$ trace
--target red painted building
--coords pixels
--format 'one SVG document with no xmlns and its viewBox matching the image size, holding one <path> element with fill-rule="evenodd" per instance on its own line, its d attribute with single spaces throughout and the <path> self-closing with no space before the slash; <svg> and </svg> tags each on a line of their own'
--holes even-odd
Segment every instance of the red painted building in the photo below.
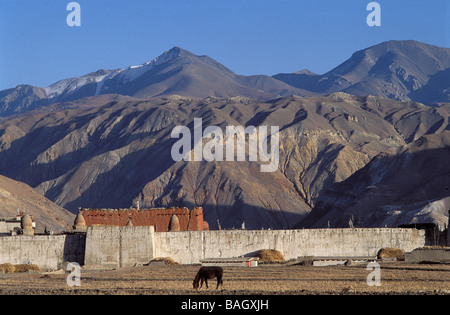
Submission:
<svg viewBox="0 0 450 315">
<path fill-rule="evenodd" d="M 80 212 L 84 218 L 86 226 L 124 226 L 128 225 L 137 226 L 155 226 L 155 232 L 166 232 L 170 230 L 175 231 L 194 231 L 209 230 L 209 226 L 207 222 L 203 220 L 203 209 L 200 207 L 195 207 L 191 210 L 185 207 L 181 208 L 162 208 L 140 209 L 80 209 Z"/>
</svg>

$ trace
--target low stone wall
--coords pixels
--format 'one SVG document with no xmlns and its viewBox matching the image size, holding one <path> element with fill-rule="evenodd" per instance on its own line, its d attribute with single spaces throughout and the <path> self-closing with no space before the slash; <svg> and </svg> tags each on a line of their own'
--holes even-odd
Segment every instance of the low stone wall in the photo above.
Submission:
<svg viewBox="0 0 450 315">
<path fill-rule="evenodd" d="M 405 261 L 415 263 L 450 263 L 450 247 L 426 247 L 422 248 L 418 248 L 410 252 L 405 254 Z"/>
<path fill-rule="evenodd" d="M 201 259 L 210 258 L 223 258 L 249 255 L 261 249 L 275 249 L 281 251 L 286 259 L 290 259 L 305 256 L 334 256 L 345 257 L 376 256 L 378 249 L 385 247 L 397 247 L 402 249 L 406 252 L 425 245 L 425 234 L 424 230 L 393 228 L 347 228 L 345 229 L 313 229 L 291 230 L 250 230 L 195 231 L 179 232 L 167 232 L 155 233 L 155 256 L 160 257 L 170 257 L 182 264 L 198 263 Z"/>
</svg>

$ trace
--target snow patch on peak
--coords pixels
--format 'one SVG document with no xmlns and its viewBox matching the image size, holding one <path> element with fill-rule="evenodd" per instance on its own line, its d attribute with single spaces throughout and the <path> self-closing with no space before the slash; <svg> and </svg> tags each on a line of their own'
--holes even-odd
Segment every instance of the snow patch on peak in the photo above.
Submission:
<svg viewBox="0 0 450 315">
<path fill-rule="evenodd" d="M 182 49 L 175 47 L 170 50 L 165 52 L 158 57 L 152 60 L 139 65 L 130 66 L 124 69 L 120 69 L 115 72 L 110 76 L 106 77 L 105 80 L 118 76 L 118 79 L 123 81 L 121 82 L 126 83 L 133 81 L 148 71 L 154 68 L 159 65 L 178 57 L 181 56 Z"/>
<path fill-rule="evenodd" d="M 81 87 L 87 84 L 93 83 L 97 83 L 103 80 L 108 74 L 104 71 L 97 71 L 97 72 L 89 74 L 79 77 L 64 79 L 57 82 L 49 86 L 44 88 L 44 90 L 48 98 L 53 98 L 58 96 L 64 93 L 68 94 L 72 93 Z"/>
<path fill-rule="evenodd" d="M 158 57 L 148 62 L 138 65 L 130 66 L 124 69 L 110 70 L 104 70 L 102 69 L 83 76 L 65 79 L 58 81 L 50 86 L 43 88 L 48 98 L 54 98 L 64 94 L 71 94 L 86 84 L 97 83 L 95 95 L 101 94 L 103 90 L 108 89 L 108 84 L 105 85 L 105 82 L 111 79 L 117 78 L 117 80 L 123 84 L 130 82 L 138 78 L 145 73 L 159 65 L 182 56 L 186 52 L 180 48 L 175 46 Z"/>
</svg>

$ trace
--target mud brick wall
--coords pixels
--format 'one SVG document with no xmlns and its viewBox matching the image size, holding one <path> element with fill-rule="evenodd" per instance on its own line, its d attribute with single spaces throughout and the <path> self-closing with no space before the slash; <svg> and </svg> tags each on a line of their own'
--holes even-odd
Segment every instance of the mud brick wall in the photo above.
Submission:
<svg viewBox="0 0 450 315">
<path fill-rule="evenodd" d="M 181 231 L 196 231 L 209 230 L 207 223 L 203 221 L 203 209 L 200 207 L 195 207 L 191 210 L 185 207 L 180 208 L 169 208 L 137 209 L 81 209 L 80 211 L 85 219 L 87 226 L 126 226 L 130 220 L 133 227 L 134 226 L 154 226 L 156 232 L 167 232 L 169 228 L 169 223 L 172 215 L 176 215 L 179 221 Z"/>
</svg>

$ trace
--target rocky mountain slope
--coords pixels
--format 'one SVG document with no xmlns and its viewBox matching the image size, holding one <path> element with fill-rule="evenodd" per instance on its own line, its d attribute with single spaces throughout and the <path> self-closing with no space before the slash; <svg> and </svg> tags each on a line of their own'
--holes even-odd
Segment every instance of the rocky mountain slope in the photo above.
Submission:
<svg viewBox="0 0 450 315">
<path fill-rule="evenodd" d="M 240 227 L 244 223 L 247 228 L 289 228 L 306 217 L 322 195 L 336 183 L 344 181 L 367 164 L 381 152 L 402 146 L 428 133 L 441 133 L 448 128 L 449 104 L 431 108 L 418 103 L 403 103 L 376 97 L 359 97 L 336 92 L 326 97 L 301 98 L 296 96 L 268 101 L 260 101 L 240 97 L 193 99 L 178 96 L 142 101 L 117 97 L 95 96 L 82 101 L 54 104 L 51 111 L 35 111 L 0 122 L 0 173 L 31 185 L 38 191 L 61 206 L 73 212 L 79 207 L 129 207 L 139 200 L 141 207 L 162 206 L 203 206 L 206 219 L 212 228 Z M 175 162 L 171 156 L 171 149 L 176 140 L 169 135 L 176 124 L 193 128 L 193 120 L 196 116 L 203 118 L 203 128 L 213 125 L 223 129 L 227 126 L 280 126 L 280 155 L 278 171 L 271 173 L 261 173 L 259 165 L 263 162 L 238 161 L 205 161 Z"/>
<path fill-rule="evenodd" d="M 375 227 L 409 225 L 424 223 L 435 223 L 441 231 L 447 227 L 450 202 L 450 129 L 442 133 L 426 135 L 407 145 L 390 149 L 379 154 L 369 163 L 364 167 L 344 181 L 336 184 L 328 191 L 322 195 L 311 215 L 300 223 L 298 227 L 322 227 L 331 226 L 346 227 L 350 225 Z"/>
<path fill-rule="evenodd" d="M 45 228 L 54 232 L 59 232 L 70 229 L 75 219 L 75 215 L 62 208 L 35 191 L 27 185 L 0 175 L 0 218 L 11 218 L 15 217 L 18 211 L 30 214 L 36 223 L 36 233 L 43 233 Z"/>
<path fill-rule="evenodd" d="M 296 73 L 278 74 L 272 77 L 296 87 L 319 93 L 330 93 L 340 91 L 355 95 L 371 95 L 385 97 L 403 101 L 414 101 L 429 104 L 450 101 L 450 48 L 438 47 L 415 41 L 389 41 L 355 52 L 349 59 L 330 71 L 322 75 L 318 75 L 304 70 Z"/>
</svg>

